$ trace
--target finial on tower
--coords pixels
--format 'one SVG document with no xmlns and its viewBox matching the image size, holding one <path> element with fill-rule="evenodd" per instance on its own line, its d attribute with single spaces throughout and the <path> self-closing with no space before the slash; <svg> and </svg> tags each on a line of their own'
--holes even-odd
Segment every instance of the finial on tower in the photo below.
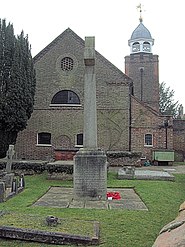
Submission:
<svg viewBox="0 0 185 247">
<path fill-rule="evenodd" d="M 139 21 L 142 22 L 143 21 L 142 14 L 142 7 L 141 2 L 136 8 L 139 10 L 140 14 Z"/>
</svg>

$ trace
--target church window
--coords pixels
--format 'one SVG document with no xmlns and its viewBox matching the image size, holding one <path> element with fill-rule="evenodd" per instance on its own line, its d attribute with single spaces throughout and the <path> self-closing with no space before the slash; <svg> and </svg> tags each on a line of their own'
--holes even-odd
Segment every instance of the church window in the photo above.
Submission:
<svg viewBox="0 0 185 247">
<path fill-rule="evenodd" d="M 51 104 L 54 105 L 67 104 L 72 105 L 76 104 L 78 105 L 80 104 L 80 100 L 77 94 L 74 92 L 70 90 L 64 90 L 57 92 L 52 99 Z"/>
<path fill-rule="evenodd" d="M 64 57 L 61 61 L 61 69 L 64 71 L 69 71 L 73 70 L 73 67 L 74 63 L 72 58 L 68 57 Z"/>
<path fill-rule="evenodd" d="M 143 45 L 143 51 L 151 52 L 149 51 L 151 51 L 150 47 L 150 43 L 148 42 L 144 42 Z"/>
<path fill-rule="evenodd" d="M 139 42 L 134 42 L 136 43 L 133 43 L 132 47 L 132 51 L 135 52 L 141 51 L 140 50 L 140 46 Z"/>
<path fill-rule="evenodd" d="M 45 132 L 40 132 L 39 134 L 38 132 L 37 139 L 37 144 L 40 145 L 51 145 L 51 133 Z"/>
<path fill-rule="evenodd" d="M 144 145 L 147 146 L 153 146 L 153 138 L 152 134 L 145 134 L 144 141 Z"/>
<path fill-rule="evenodd" d="M 76 139 L 76 146 L 83 146 L 83 134 L 81 133 L 79 134 L 77 134 Z"/>
</svg>

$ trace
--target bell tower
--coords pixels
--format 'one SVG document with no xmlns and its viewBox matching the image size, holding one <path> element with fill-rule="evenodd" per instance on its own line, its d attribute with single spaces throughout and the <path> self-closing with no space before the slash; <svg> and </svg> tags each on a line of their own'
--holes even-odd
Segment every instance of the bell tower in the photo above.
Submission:
<svg viewBox="0 0 185 247">
<path fill-rule="evenodd" d="M 139 24 L 132 33 L 131 37 L 128 41 L 128 45 L 130 46 L 130 55 L 125 57 L 125 74 L 132 78 L 134 87 L 134 96 L 154 109 L 159 111 L 159 76 L 158 59 L 158 55 L 154 55 L 152 52 L 152 47 L 154 44 L 154 40 L 151 35 L 150 31 L 144 26 L 143 22 L 141 4 L 137 7 L 140 8 L 140 13 Z"/>
</svg>

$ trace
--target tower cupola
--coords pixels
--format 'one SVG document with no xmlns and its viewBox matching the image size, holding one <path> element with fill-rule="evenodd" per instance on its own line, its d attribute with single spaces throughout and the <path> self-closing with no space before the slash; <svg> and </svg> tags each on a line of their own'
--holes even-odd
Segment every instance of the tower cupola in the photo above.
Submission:
<svg viewBox="0 0 185 247">
<path fill-rule="evenodd" d="M 140 15 L 139 21 L 140 19 L 140 23 L 139 24 L 133 32 L 130 39 L 129 39 L 128 43 L 130 47 L 130 54 L 139 53 L 152 53 L 152 47 L 154 44 L 154 40 L 151 35 L 150 31 L 144 26 L 142 17 Z M 140 13 L 142 12 L 140 9 Z"/>
</svg>

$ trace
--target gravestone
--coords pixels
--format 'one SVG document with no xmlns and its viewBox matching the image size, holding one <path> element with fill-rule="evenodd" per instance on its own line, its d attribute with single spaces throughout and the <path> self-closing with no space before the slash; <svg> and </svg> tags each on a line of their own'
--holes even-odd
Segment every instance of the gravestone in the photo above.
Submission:
<svg viewBox="0 0 185 247">
<path fill-rule="evenodd" d="M 74 197 L 79 198 L 88 198 L 91 200 L 95 200 L 106 199 L 107 185 L 107 159 L 105 153 L 97 147 L 97 125 L 96 92 L 95 64 L 95 37 L 86 37 L 85 40 L 84 63 L 85 65 L 84 88 L 84 121 L 83 144 L 83 148 L 79 150 L 74 158 L 75 163 L 74 166 Z"/>
<path fill-rule="evenodd" d="M 175 176 L 164 171 L 148 170 L 143 170 L 133 168 L 133 172 L 130 168 L 128 171 L 128 168 L 120 168 L 118 171 L 118 179 L 130 179 L 147 180 L 158 180 L 171 181 L 175 181 Z"/>
<path fill-rule="evenodd" d="M 7 152 L 7 161 L 5 171 L 3 171 L 0 175 L 0 202 L 3 202 L 15 195 L 23 190 L 25 186 L 24 176 L 22 173 L 19 177 L 19 180 L 12 171 L 13 156 L 15 152 L 14 149 L 14 145 L 9 145 L 9 148 Z"/>
<path fill-rule="evenodd" d="M 123 167 L 123 169 L 125 172 L 126 177 L 129 178 L 134 178 L 135 172 L 135 167 L 133 166 L 127 166 Z"/>
<path fill-rule="evenodd" d="M 9 145 L 9 148 L 7 152 L 7 156 L 6 171 L 7 173 L 11 173 L 12 163 L 13 156 L 15 152 L 14 149 L 14 145 Z"/>
<path fill-rule="evenodd" d="M 15 177 L 12 182 L 12 186 L 11 191 L 16 194 L 17 194 L 18 191 L 17 180 Z"/>
<path fill-rule="evenodd" d="M 14 149 L 14 145 L 9 145 L 9 148 L 7 152 L 7 158 L 6 169 L 4 178 L 5 182 L 6 188 L 11 188 L 12 186 L 14 175 L 14 173 L 12 173 L 12 167 L 13 157 L 15 152 Z"/>
<path fill-rule="evenodd" d="M 5 201 L 6 195 L 5 185 L 4 182 L 0 182 L 0 203 Z"/>
</svg>

